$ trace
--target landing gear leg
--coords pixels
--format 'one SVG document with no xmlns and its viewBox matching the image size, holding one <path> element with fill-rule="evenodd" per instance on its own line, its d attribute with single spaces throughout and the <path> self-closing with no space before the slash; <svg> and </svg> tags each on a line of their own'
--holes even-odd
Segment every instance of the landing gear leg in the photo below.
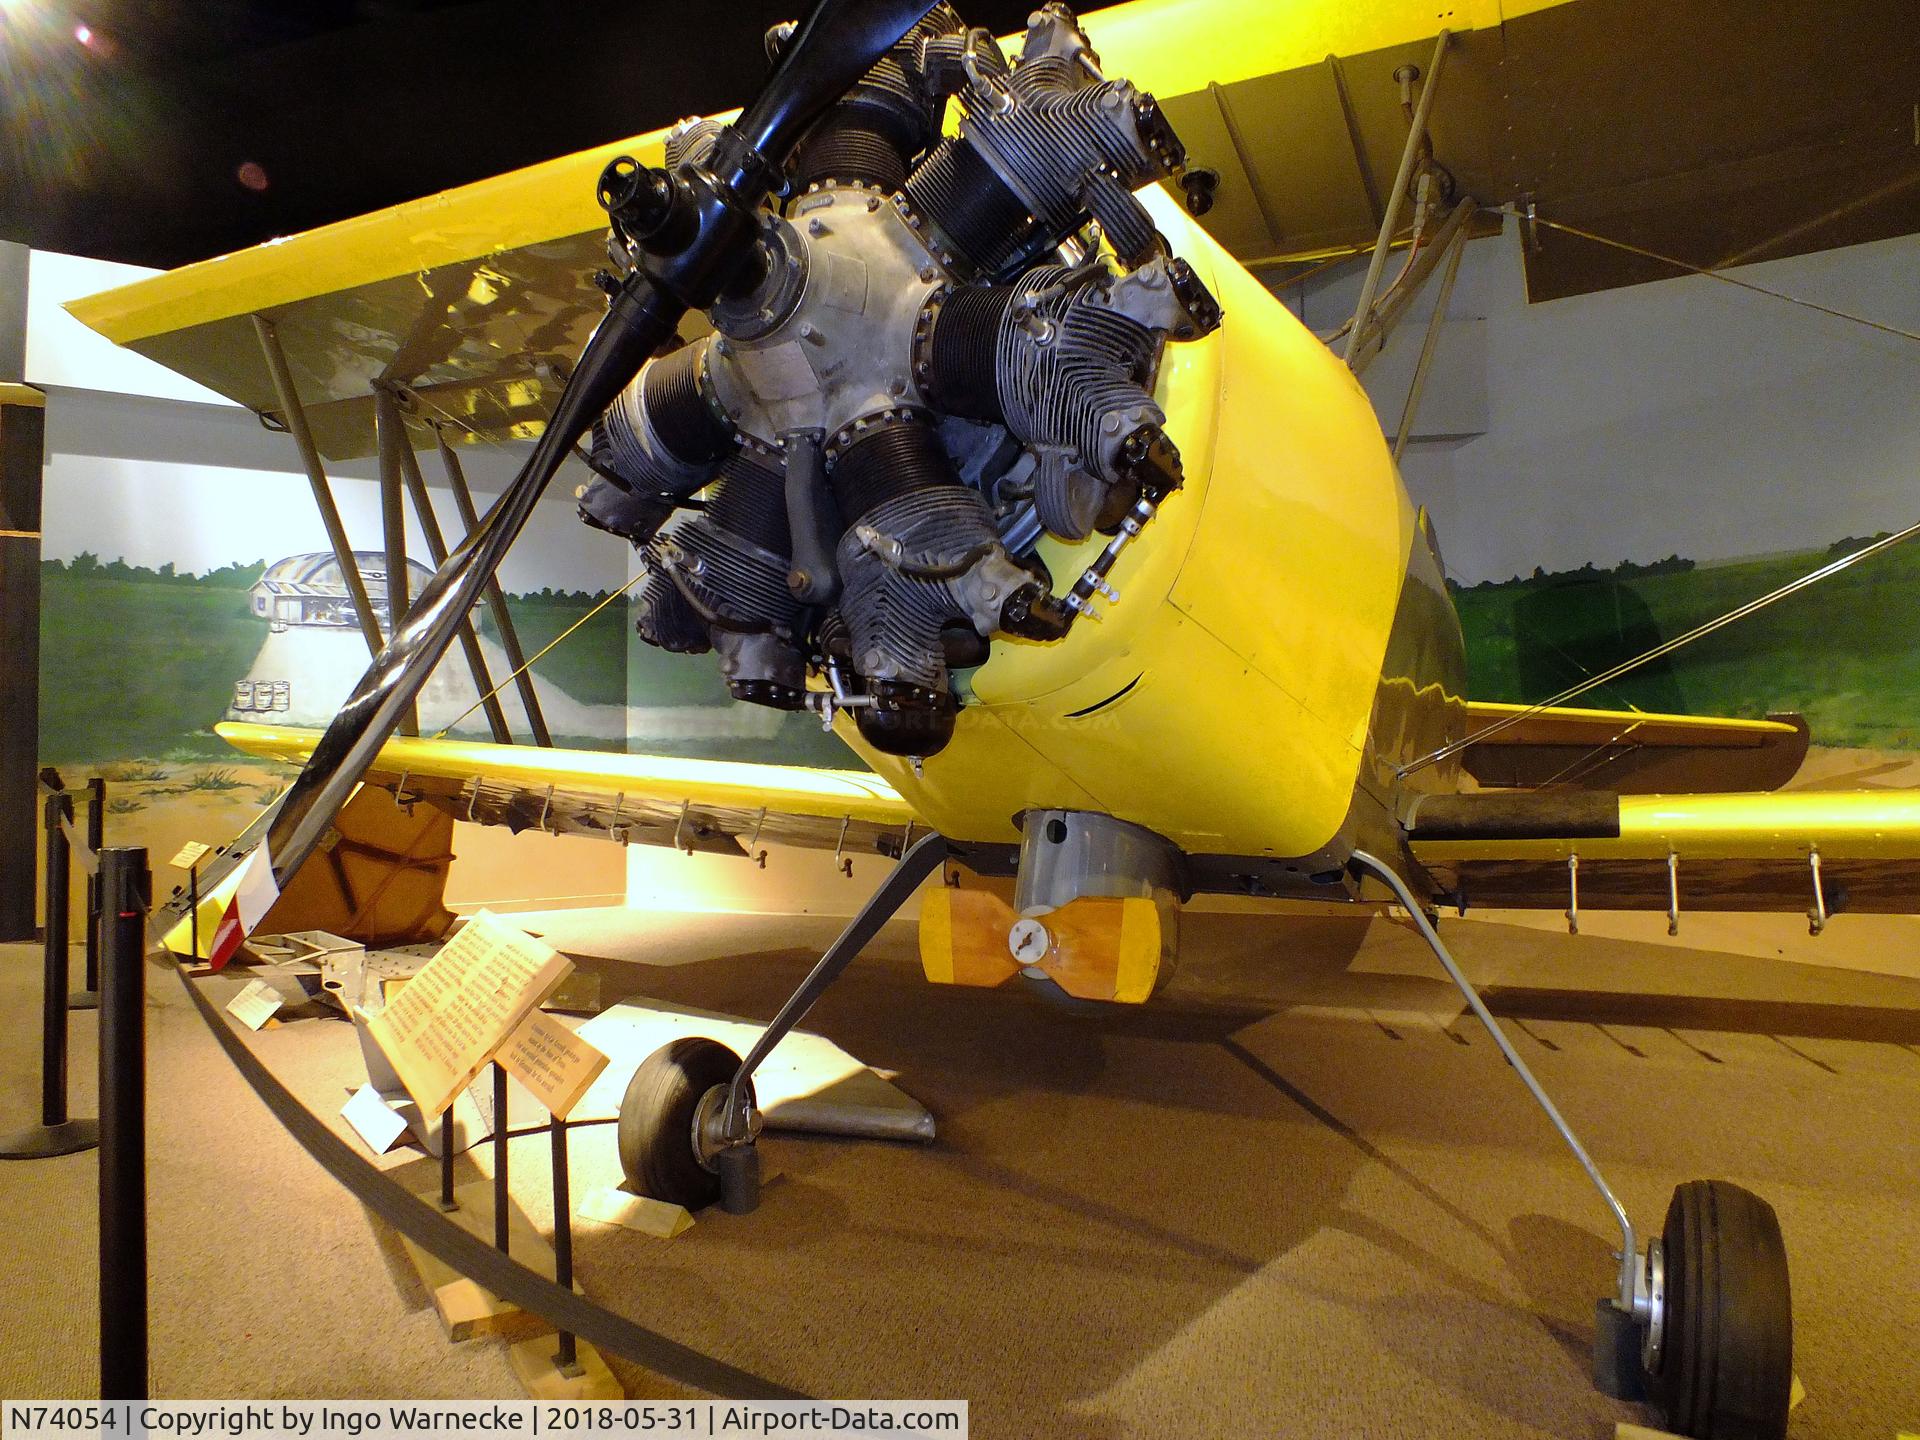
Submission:
<svg viewBox="0 0 1920 1440">
<path fill-rule="evenodd" d="M 752 1075 L 770 1052 L 801 1021 L 820 996 L 950 854 L 946 840 L 937 833 L 924 836 L 905 850 L 896 866 L 794 992 L 742 1062 L 715 1041 L 681 1039 L 659 1049 L 639 1067 L 622 1100 L 619 1127 L 621 1161 L 629 1182 L 643 1193 L 696 1210 L 718 1198 L 727 1212 L 744 1214 L 758 1206 L 760 1170 L 757 1143 L 761 1119 L 754 1105 Z"/>
<path fill-rule="evenodd" d="M 1790 1286 L 1777 1217 L 1763 1199 L 1725 1181 L 1692 1181 L 1677 1187 L 1662 1234 L 1642 1256 L 1630 1218 L 1595 1164 L 1468 981 L 1398 871 L 1366 852 L 1355 850 L 1351 863 L 1384 882 L 1403 906 L 1449 977 L 1579 1162 L 1615 1219 L 1621 1235 L 1617 1292 L 1598 1302 L 1594 1368 L 1595 1385 L 1616 1398 L 1651 1401 L 1664 1411 L 1668 1428 L 1700 1440 L 1781 1440 L 1785 1433 L 1792 1381 Z"/>
</svg>

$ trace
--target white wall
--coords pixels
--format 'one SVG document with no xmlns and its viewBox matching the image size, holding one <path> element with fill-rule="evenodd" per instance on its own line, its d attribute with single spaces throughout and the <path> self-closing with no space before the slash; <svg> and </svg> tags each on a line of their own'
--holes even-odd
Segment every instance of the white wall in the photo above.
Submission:
<svg viewBox="0 0 1920 1440">
<path fill-rule="evenodd" d="M 232 401 L 132 351 L 120 348 L 80 323 L 64 310 L 65 302 L 131 283 L 159 272 L 148 268 L 45 251 L 34 251 L 29 266 L 26 377 L 29 383 L 232 407 Z"/>
<path fill-rule="evenodd" d="M 62 418 L 71 397 L 59 391 L 50 392 L 43 551 L 47 558 L 69 560 L 80 551 L 155 568 L 167 562 L 196 574 L 237 560 L 247 562 L 330 548 L 307 479 L 300 471 L 198 464 L 126 455 L 89 454 L 70 449 Z M 578 521 L 567 486 L 556 482 L 557 494 L 537 507 L 522 538 L 503 563 L 499 577 L 508 591 L 616 589 L 625 582 L 625 563 L 614 542 Z M 377 481 L 337 474 L 331 484 L 350 542 L 359 550 L 380 550 L 384 544 Z M 429 486 L 443 534 L 451 540 L 460 534 L 458 512 L 445 488 Z M 408 556 L 433 568 L 423 535 L 409 505 L 406 514 Z"/>
<path fill-rule="evenodd" d="M 1466 584 L 1525 572 L 1658 559 L 1674 552 L 1702 561 L 1817 546 L 1910 523 L 1920 515 L 1920 344 L 1694 275 L 1535 305 L 1526 303 L 1519 239 L 1511 223 L 1505 236 L 1470 243 L 1449 313 L 1455 322 L 1482 319 L 1484 360 L 1449 327 L 1439 363 L 1464 363 L 1485 390 L 1484 434 L 1413 444 L 1402 467 L 1410 490 L 1434 514 L 1450 571 Z M 1738 268 L 1728 273 L 1799 297 L 1920 332 L 1920 236 Z M 1378 362 L 1367 380 L 1389 432 L 1398 422 L 1408 372 L 1432 304 L 1429 294 L 1395 335 L 1397 359 Z M 1305 288 L 1304 317 L 1315 329 L 1328 330 L 1351 313 L 1363 266 Z M 1298 310 L 1303 300 L 1296 288 L 1280 292 Z"/>
</svg>

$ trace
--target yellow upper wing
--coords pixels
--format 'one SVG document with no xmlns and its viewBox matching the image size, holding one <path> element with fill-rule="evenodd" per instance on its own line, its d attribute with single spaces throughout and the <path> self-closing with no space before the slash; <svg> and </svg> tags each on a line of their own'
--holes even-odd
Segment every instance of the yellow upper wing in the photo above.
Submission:
<svg viewBox="0 0 1920 1440">
<path fill-rule="evenodd" d="M 1570 708 L 1535 708 L 1503 703 L 1473 702 L 1466 707 L 1465 722 L 1467 736 L 1498 726 L 1462 753 L 1462 766 L 1482 786 L 1598 789 L 1625 794 L 1772 790 L 1790 781 L 1804 759 L 1809 739 L 1806 722 L 1799 715 L 1778 715 L 1756 720 Z"/>
<path fill-rule="evenodd" d="M 1442 6 L 1401 0 L 1134 0 L 1090 12 L 1086 26 L 1107 70 L 1155 94 L 1197 165 L 1221 175 L 1207 228 L 1233 256 L 1252 265 L 1309 259 L 1371 242 L 1407 135 L 1398 73 L 1430 67 L 1439 28 L 1452 32 L 1432 121 L 1435 154 L 1465 194 L 1490 207 L 1510 202 L 1701 264 L 1718 265 L 1910 232 L 1920 221 L 1920 193 L 1907 183 L 1911 149 L 1880 122 L 1907 104 L 1907 16 L 1900 5 L 1813 8 L 1802 23 L 1760 26 L 1704 22 L 1699 7 L 1649 0 L 1469 0 Z M 371 453 L 370 381 L 416 391 L 421 420 L 442 416 L 495 439 L 537 433 L 556 386 L 551 361 L 571 362 L 605 305 L 588 277 L 604 260 L 605 218 L 593 200 L 596 175 L 619 152 L 657 164 L 664 132 L 655 131 L 263 245 L 71 304 L 92 328 L 263 413 L 278 409 L 250 320 L 255 313 L 275 322 L 322 453 L 334 457 Z M 1672 268 L 1550 231 L 1526 246 L 1529 293 L 1536 299 L 1670 275 Z M 1763 114 L 1718 78 L 1730 69 L 1771 80 Z M 1829 98 L 1842 90 L 1860 101 L 1842 116 Z M 1794 156 L 1793 185 L 1781 185 L 1781 154 Z"/>
</svg>

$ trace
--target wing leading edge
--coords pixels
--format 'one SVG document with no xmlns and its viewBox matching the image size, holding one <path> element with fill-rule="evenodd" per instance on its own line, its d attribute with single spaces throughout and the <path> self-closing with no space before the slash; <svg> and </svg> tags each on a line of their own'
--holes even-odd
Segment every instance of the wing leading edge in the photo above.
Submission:
<svg viewBox="0 0 1920 1440">
<path fill-rule="evenodd" d="M 395 736 L 382 747 L 365 779 L 407 801 L 426 801 L 462 820 L 539 830 L 742 855 L 760 841 L 806 847 L 895 854 L 917 818 L 911 806 L 879 777 L 862 772 Z M 319 736 L 317 731 L 225 722 L 215 728 L 227 742 L 248 753 L 291 763 L 303 763 Z"/>
</svg>

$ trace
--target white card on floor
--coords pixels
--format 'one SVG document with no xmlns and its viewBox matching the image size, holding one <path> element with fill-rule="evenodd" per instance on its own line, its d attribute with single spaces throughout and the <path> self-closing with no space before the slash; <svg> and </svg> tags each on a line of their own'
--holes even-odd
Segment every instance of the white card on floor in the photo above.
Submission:
<svg viewBox="0 0 1920 1440">
<path fill-rule="evenodd" d="M 360 1086 L 340 1112 L 375 1154 L 385 1154 L 407 1128 L 406 1121 L 392 1109 L 372 1085 Z"/>
<path fill-rule="evenodd" d="M 262 980 L 257 979 L 249 982 L 227 1006 L 227 1010 L 251 1030 L 258 1030 L 274 1015 L 284 1002 L 281 994 L 271 985 Z"/>
</svg>

